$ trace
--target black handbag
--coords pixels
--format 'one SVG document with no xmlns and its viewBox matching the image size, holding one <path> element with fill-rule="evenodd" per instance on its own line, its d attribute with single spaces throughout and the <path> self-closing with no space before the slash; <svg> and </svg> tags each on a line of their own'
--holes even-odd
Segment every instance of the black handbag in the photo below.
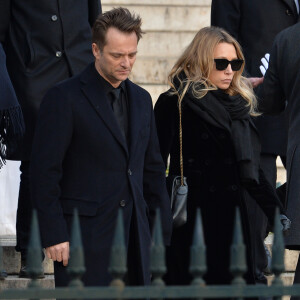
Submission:
<svg viewBox="0 0 300 300">
<path fill-rule="evenodd" d="M 170 195 L 171 201 L 171 207 L 173 218 L 173 228 L 179 227 L 183 225 L 187 222 L 187 205 L 188 187 L 186 178 L 183 175 L 183 165 L 182 142 L 182 118 L 181 103 L 180 99 L 178 104 L 179 110 L 179 129 L 180 151 L 180 170 L 181 176 L 174 176 L 172 183 L 171 191 Z"/>
</svg>

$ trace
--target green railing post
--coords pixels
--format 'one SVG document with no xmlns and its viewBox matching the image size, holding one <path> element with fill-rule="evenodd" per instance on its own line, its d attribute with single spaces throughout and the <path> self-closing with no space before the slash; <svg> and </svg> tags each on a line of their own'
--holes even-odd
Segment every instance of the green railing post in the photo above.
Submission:
<svg viewBox="0 0 300 300">
<path fill-rule="evenodd" d="M 204 286 L 206 282 L 202 279 L 207 270 L 206 261 L 206 248 L 204 240 L 202 221 L 200 209 L 198 208 L 196 212 L 196 219 L 194 228 L 193 243 L 190 250 L 190 265 L 189 270 L 193 277 L 192 285 Z"/>
<path fill-rule="evenodd" d="M 39 286 L 37 279 L 43 272 L 42 263 L 42 250 L 41 246 L 39 228 L 38 223 L 37 214 L 36 210 L 33 210 L 31 227 L 30 236 L 28 247 L 27 260 L 27 267 L 28 265 L 27 271 L 29 275 L 32 280 L 30 284 L 29 285 L 30 288 L 38 288 Z"/>
<path fill-rule="evenodd" d="M 196 211 L 196 216 L 194 228 L 193 241 L 192 245 L 190 249 L 190 264 L 189 271 L 193 277 L 193 281 L 191 283 L 192 286 L 205 286 L 205 282 L 203 279 L 203 275 L 207 272 L 206 259 L 206 246 L 205 246 L 201 214 L 199 207 Z M 197 298 L 197 300 L 201 300 L 203 298 Z"/>
<path fill-rule="evenodd" d="M 243 277 L 247 270 L 246 253 L 245 244 L 244 246 L 242 228 L 241 222 L 240 213 L 238 208 L 236 208 L 235 220 L 232 246 L 231 244 L 230 270 L 233 275 L 233 279 L 231 283 L 232 285 L 236 285 L 237 287 L 246 285 L 246 283 Z M 238 300 L 239 300 L 243 298 L 238 298 Z"/>
<path fill-rule="evenodd" d="M 85 271 L 84 256 L 84 252 L 82 244 L 81 233 L 78 214 L 77 210 L 75 207 L 74 212 L 70 244 L 70 257 L 67 270 L 70 275 L 71 279 L 69 286 L 72 287 L 82 288 L 84 283 L 80 280 Z"/>
<path fill-rule="evenodd" d="M 278 209 L 277 208 L 275 213 L 274 230 L 274 237 L 272 249 L 272 270 L 275 276 L 275 277 L 272 283 L 272 286 L 282 286 L 283 282 L 280 276 L 285 270 L 284 261 L 284 255 L 285 247 L 283 238 L 282 227 L 280 220 L 279 213 Z M 274 297 L 275 300 L 277 300 L 281 299 L 281 297 Z"/>
<path fill-rule="evenodd" d="M 121 209 L 119 209 L 118 214 L 116 227 L 111 252 L 109 269 L 109 273 L 112 275 L 113 279 L 110 284 L 111 286 L 115 286 L 123 289 L 125 285 L 123 279 L 124 276 L 127 271 L 126 260 L 127 262 L 127 253 L 125 243 L 124 234 L 124 230 L 123 213 Z"/>
<path fill-rule="evenodd" d="M 151 248 L 150 271 L 153 277 L 152 284 L 154 286 L 163 287 L 165 284 L 163 280 L 162 277 L 166 272 L 165 255 L 165 249 L 163 241 L 161 223 L 161 218 L 159 209 L 156 210 L 156 215 L 155 222 L 153 230 L 153 242 Z"/>
<path fill-rule="evenodd" d="M 2 270 L 4 270 L 3 259 L 3 249 L 1 245 L 0 246 L 0 280 L 4 280 L 6 278 L 2 275 L 2 273 L 3 275 Z"/>
</svg>

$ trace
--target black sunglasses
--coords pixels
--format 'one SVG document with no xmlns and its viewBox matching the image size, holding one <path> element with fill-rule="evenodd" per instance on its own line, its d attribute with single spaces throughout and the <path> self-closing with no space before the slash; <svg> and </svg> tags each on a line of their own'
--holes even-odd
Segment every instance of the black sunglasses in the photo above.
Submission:
<svg viewBox="0 0 300 300">
<path fill-rule="evenodd" d="M 214 60 L 216 64 L 216 69 L 220 71 L 221 71 L 225 70 L 228 66 L 228 64 L 231 64 L 231 67 L 232 71 L 236 71 L 240 70 L 241 67 L 244 62 L 244 60 L 240 59 L 235 59 L 230 61 L 226 59 L 214 59 Z"/>
</svg>

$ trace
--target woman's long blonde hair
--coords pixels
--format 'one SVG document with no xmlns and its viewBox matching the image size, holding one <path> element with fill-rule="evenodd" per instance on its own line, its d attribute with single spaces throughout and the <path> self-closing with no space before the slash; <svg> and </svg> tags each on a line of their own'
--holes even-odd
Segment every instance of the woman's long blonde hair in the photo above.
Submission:
<svg viewBox="0 0 300 300">
<path fill-rule="evenodd" d="M 213 27 L 205 27 L 200 30 L 186 49 L 174 65 L 168 77 L 168 82 L 172 89 L 172 94 L 178 94 L 180 104 L 188 89 L 192 90 L 193 94 L 196 98 L 200 99 L 206 95 L 208 91 L 218 89 L 209 79 L 209 76 L 214 66 L 214 58 L 213 56 L 215 48 L 219 43 L 227 43 L 231 44 L 235 47 L 238 59 L 244 59 L 241 47 L 237 41 L 229 34 L 224 30 L 220 28 L 211 26 Z M 230 95 L 235 95 L 240 94 L 248 103 L 250 115 L 255 116 L 260 114 L 256 111 L 257 105 L 257 100 L 252 87 L 248 79 L 242 75 L 244 68 L 244 63 L 241 69 L 235 72 L 233 79 L 230 86 L 226 91 Z M 179 87 L 173 82 L 175 81 L 179 82 Z"/>
</svg>

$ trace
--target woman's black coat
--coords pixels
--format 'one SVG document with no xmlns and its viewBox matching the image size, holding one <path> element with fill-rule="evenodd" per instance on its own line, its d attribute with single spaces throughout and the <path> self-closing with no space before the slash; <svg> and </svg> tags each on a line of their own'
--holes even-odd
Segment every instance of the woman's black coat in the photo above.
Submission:
<svg viewBox="0 0 300 300">
<path fill-rule="evenodd" d="M 187 178 L 189 188 L 188 197 L 188 220 L 186 224 L 173 230 L 171 245 L 167 251 L 167 262 L 168 272 L 165 279 L 168 284 L 188 284 L 192 278 L 188 275 L 189 259 L 189 246 L 191 245 L 195 214 L 197 206 L 201 208 L 207 254 L 208 271 L 205 277 L 207 283 L 213 284 L 229 283 L 232 277 L 229 272 L 230 247 L 232 240 L 235 208 L 239 207 L 242 219 L 244 239 L 247 246 L 248 272 L 247 277 L 248 283 L 253 283 L 254 279 L 250 246 L 249 227 L 246 210 L 244 196 L 247 191 L 241 186 L 236 158 L 230 131 L 225 128 L 229 126 L 221 123 L 213 116 L 214 110 L 211 105 L 209 111 L 203 110 L 201 116 L 193 110 L 187 104 L 184 97 L 182 104 L 183 152 L 184 174 Z M 179 118 L 177 97 L 166 92 L 160 96 L 155 106 L 155 115 L 162 156 L 166 165 L 170 153 L 170 162 L 169 175 L 180 175 L 179 136 Z M 260 204 L 268 216 L 272 219 L 277 200 L 273 190 L 267 183 L 262 172 L 260 170 L 260 184 L 254 187 L 249 187 L 248 191 Z M 198 101 L 205 101 L 208 108 L 212 103 L 205 97 Z M 256 149 L 260 145 L 253 145 Z"/>
</svg>

